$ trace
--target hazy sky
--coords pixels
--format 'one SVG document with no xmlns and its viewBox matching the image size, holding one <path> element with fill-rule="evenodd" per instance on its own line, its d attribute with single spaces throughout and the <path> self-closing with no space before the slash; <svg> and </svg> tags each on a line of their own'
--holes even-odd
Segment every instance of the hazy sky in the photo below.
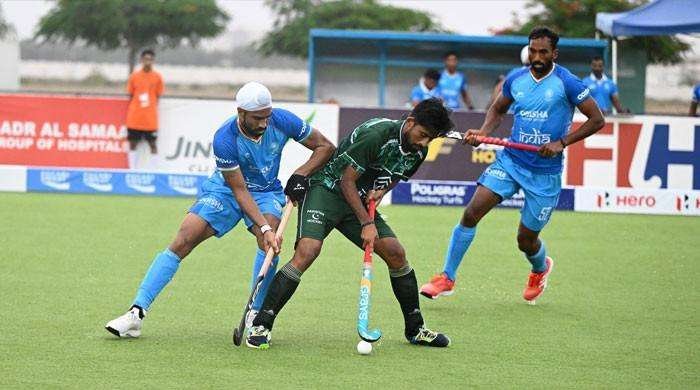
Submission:
<svg viewBox="0 0 700 390">
<path fill-rule="evenodd" d="M 474 35 L 488 35 L 490 28 L 497 28 L 509 25 L 512 19 L 513 11 L 524 16 L 526 0 L 389 0 L 379 0 L 383 3 L 398 6 L 418 9 L 432 13 L 444 27 L 461 34 Z M 229 26 L 229 31 L 245 32 L 250 38 L 257 38 L 272 26 L 273 16 L 262 0 L 217 0 L 218 4 L 232 16 L 232 20 Z M 53 1 L 41 0 L 1 0 L 0 4 L 6 20 L 13 24 L 20 38 L 22 39 L 31 37 L 41 16 L 50 10 L 53 5 Z M 216 40 L 223 44 L 229 40 L 225 37 Z"/>
</svg>

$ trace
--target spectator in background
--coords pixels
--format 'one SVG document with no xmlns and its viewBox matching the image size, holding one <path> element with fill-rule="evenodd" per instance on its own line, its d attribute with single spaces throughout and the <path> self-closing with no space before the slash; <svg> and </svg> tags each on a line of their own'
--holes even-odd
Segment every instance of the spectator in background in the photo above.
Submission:
<svg viewBox="0 0 700 390">
<path fill-rule="evenodd" d="M 434 69 L 427 69 L 419 81 L 419 83 L 412 89 L 410 98 L 412 107 L 414 107 L 422 101 L 432 98 L 442 98 L 438 84 L 440 79 L 440 72 Z"/>
<path fill-rule="evenodd" d="M 518 71 L 524 68 L 528 68 L 530 64 L 529 57 L 529 46 L 525 45 L 521 50 L 520 54 L 520 58 L 522 66 L 511 69 L 507 75 L 500 74 L 498 78 L 493 90 L 489 101 L 486 107 L 487 111 L 498 96 L 501 93 L 503 84 L 506 78 Z"/>
<path fill-rule="evenodd" d="M 604 63 L 602 57 L 596 56 L 591 60 L 591 73 L 589 77 L 581 79 L 589 89 L 594 99 L 603 113 L 607 115 L 612 113 L 613 106 L 619 113 L 630 113 L 630 109 L 623 108 L 618 96 L 618 88 L 614 81 L 608 78 L 604 73 Z"/>
<path fill-rule="evenodd" d="M 471 98 L 467 90 L 468 86 L 466 78 L 464 74 L 457 71 L 458 59 L 455 52 L 448 52 L 444 57 L 444 62 L 445 68 L 442 72 L 439 82 L 439 87 L 445 106 L 453 110 L 460 107 L 460 95 L 463 100 L 467 108 L 471 110 L 474 108 Z"/>
<path fill-rule="evenodd" d="M 689 113 L 690 116 L 696 116 L 697 114 L 697 109 L 698 105 L 700 102 L 700 82 L 695 85 L 695 86 L 693 90 L 693 95 L 691 99 L 691 101 Z"/>
<path fill-rule="evenodd" d="M 136 149 L 140 140 L 146 140 L 150 148 L 151 153 L 149 167 L 153 168 L 157 167 L 157 149 L 156 142 L 158 126 L 158 116 L 157 107 L 159 98 L 163 93 L 164 88 L 161 75 L 153 69 L 155 54 L 153 50 L 147 49 L 141 53 L 140 60 L 142 67 L 130 75 L 127 85 L 127 92 L 130 96 L 130 101 L 127 113 L 126 124 L 128 131 L 128 138 L 130 149 L 128 155 L 129 169 L 135 168 L 138 157 Z"/>
</svg>

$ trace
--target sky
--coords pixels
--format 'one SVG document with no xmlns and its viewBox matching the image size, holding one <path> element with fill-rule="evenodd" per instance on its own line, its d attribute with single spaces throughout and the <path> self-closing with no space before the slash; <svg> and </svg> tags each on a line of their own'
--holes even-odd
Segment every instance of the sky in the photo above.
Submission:
<svg viewBox="0 0 700 390">
<path fill-rule="evenodd" d="M 444 27 L 457 33 L 469 35 L 490 35 L 490 29 L 504 27 L 510 25 L 514 12 L 520 15 L 526 15 L 525 0 L 380 0 L 381 3 L 402 7 L 417 9 L 431 13 Z M 204 45 L 211 48 L 228 46 L 235 44 L 234 40 L 245 40 L 258 39 L 272 27 L 273 15 L 261 0 L 217 0 L 218 5 L 233 17 L 225 35 L 209 42 Z M 4 18 L 14 26 L 20 39 L 30 38 L 33 34 L 40 18 L 53 7 L 53 1 L 43 0 L 0 0 Z"/>
</svg>

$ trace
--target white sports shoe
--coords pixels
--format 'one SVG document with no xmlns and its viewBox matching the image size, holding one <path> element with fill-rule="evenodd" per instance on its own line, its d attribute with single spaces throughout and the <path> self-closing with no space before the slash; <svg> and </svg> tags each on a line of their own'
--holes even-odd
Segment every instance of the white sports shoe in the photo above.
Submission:
<svg viewBox="0 0 700 390">
<path fill-rule="evenodd" d="M 121 337 L 131 337 L 136 338 L 140 336 L 142 324 L 143 320 L 139 316 L 139 308 L 134 307 L 121 316 L 107 323 L 105 329 L 116 336 Z"/>
<path fill-rule="evenodd" d="M 252 328 L 253 325 L 252 324 L 255 317 L 257 316 L 258 312 L 257 310 L 251 310 L 253 309 L 249 310 L 246 316 L 245 325 L 246 329 L 248 329 Z"/>
</svg>

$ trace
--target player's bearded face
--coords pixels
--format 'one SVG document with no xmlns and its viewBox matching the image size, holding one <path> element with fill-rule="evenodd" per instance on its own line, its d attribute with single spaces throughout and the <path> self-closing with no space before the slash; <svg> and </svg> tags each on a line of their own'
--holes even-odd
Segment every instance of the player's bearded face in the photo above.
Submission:
<svg viewBox="0 0 700 390">
<path fill-rule="evenodd" d="M 529 58 L 531 66 L 537 73 L 542 74 L 546 73 L 550 71 L 557 56 L 558 52 L 557 50 L 553 48 L 549 38 L 544 37 L 531 40 L 529 44 Z"/>
<path fill-rule="evenodd" d="M 422 126 L 415 122 L 411 117 L 406 120 L 405 126 L 403 130 L 402 145 L 401 144 L 402 149 L 406 151 L 415 152 L 427 146 L 432 139 L 429 131 Z"/>
<path fill-rule="evenodd" d="M 265 131 L 268 125 L 268 120 L 272 113 L 272 109 L 268 108 L 268 109 L 257 111 L 244 111 L 242 115 L 242 119 L 241 124 L 246 134 L 253 137 L 258 137 L 262 135 Z"/>
<path fill-rule="evenodd" d="M 594 60 L 591 64 L 591 68 L 592 72 L 596 77 L 601 78 L 603 73 L 603 70 L 604 66 L 603 61 Z"/>
</svg>

